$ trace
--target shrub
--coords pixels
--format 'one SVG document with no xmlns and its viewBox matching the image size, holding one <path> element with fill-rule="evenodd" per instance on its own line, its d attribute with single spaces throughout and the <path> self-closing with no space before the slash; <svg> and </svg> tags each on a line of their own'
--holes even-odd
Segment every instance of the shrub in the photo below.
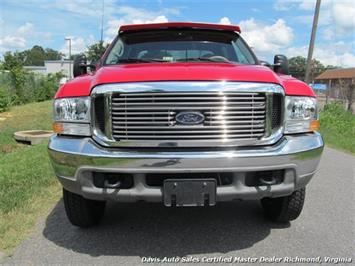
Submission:
<svg viewBox="0 0 355 266">
<path fill-rule="evenodd" d="M 47 76 L 39 78 L 37 83 L 38 83 L 34 92 L 35 101 L 42 101 L 50 99 L 54 96 L 59 86 L 59 81 L 62 77 L 62 74 L 58 73 L 54 74 L 48 74 Z"/>
<path fill-rule="evenodd" d="M 1 87 L 0 88 L 0 112 L 3 112 L 8 110 L 10 105 L 10 97 L 8 92 L 9 91 Z"/>
<path fill-rule="evenodd" d="M 19 105 L 32 102 L 44 101 L 53 98 L 59 86 L 59 82 L 63 75 L 62 73 L 50 74 L 46 75 L 36 74 L 18 69 L 12 69 L 11 71 L 5 72 L 0 72 L 0 83 L 5 90 L 2 94 L 3 96 L 6 92 L 6 99 L 7 105 Z M 1 105 L 5 105 L 4 103 Z"/>
</svg>

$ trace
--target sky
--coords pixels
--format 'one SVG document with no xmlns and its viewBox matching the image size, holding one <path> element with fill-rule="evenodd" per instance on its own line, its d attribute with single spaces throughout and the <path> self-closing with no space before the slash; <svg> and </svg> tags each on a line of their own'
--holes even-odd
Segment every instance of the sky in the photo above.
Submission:
<svg viewBox="0 0 355 266">
<path fill-rule="evenodd" d="M 175 21 L 184 21 L 235 24 L 241 27 L 241 35 L 253 49 L 258 58 L 272 62 L 274 54 L 284 54 L 288 57 L 299 56 L 307 57 L 308 48 L 316 0 L 258 0 L 188 0 L 47 0 L 0 0 L 0 58 L 5 51 L 21 51 L 30 48 L 34 45 L 40 45 L 45 48 L 49 47 L 68 54 L 68 44 L 65 40 L 66 36 L 72 38 L 72 53 L 83 52 L 87 46 L 96 42 L 100 39 L 102 7 L 104 1 L 104 42 L 111 42 L 117 33 L 119 26 L 123 24 Z M 317 35 L 315 45 L 314 58 L 319 60 L 325 65 L 332 65 L 344 67 L 355 67 L 355 0 L 322 0 Z"/>
</svg>

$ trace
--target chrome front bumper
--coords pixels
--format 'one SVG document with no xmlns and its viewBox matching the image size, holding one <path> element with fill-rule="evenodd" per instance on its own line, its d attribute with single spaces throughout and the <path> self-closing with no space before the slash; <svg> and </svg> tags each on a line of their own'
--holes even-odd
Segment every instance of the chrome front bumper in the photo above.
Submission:
<svg viewBox="0 0 355 266">
<path fill-rule="evenodd" d="M 177 150 L 159 151 L 159 149 L 145 150 L 119 149 L 107 148 L 100 146 L 90 138 L 74 138 L 59 136 L 52 136 L 49 145 L 49 155 L 56 174 L 65 189 L 91 199 L 104 200 L 112 200 L 130 202 L 142 200 L 162 202 L 162 187 L 149 187 L 145 181 L 145 174 L 152 173 L 233 172 L 233 184 L 217 187 L 217 201 L 227 201 L 237 199 L 259 199 L 265 197 L 277 197 L 289 195 L 297 189 L 305 186 L 309 181 L 316 171 L 324 145 L 321 135 L 317 133 L 290 136 L 284 136 L 277 144 L 270 146 L 247 148 L 240 148 L 232 150 L 194 151 Z M 133 174 L 134 184 L 131 189 L 111 189 L 94 187 L 92 172 L 128 173 Z M 253 171 L 281 170 L 285 170 L 284 181 L 280 184 L 268 186 L 247 187 L 244 182 L 246 172 Z"/>
</svg>

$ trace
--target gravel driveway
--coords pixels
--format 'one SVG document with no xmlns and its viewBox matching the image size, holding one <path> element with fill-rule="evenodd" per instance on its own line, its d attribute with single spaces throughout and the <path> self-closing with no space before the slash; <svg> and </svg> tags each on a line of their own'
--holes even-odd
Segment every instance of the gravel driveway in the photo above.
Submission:
<svg viewBox="0 0 355 266">
<path fill-rule="evenodd" d="M 281 225 L 269 222 L 264 218 L 258 201 L 223 203 L 211 208 L 166 208 L 158 204 L 137 203 L 133 204 L 110 203 L 103 222 L 99 228 L 84 230 L 71 226 L 66 218 L 61 200 L 47 217 L 38 223 L 36 232 L 19 246 L 12 257 L 6 259 L 3 263 L 11 265 L 41 265 L 45 264 L 70 265 L 136 265 L 142 263 L 142 258 L 191 257 L 200 261 L 204 258 L 215 259 L 219 257 L 223 259 L 238 257 L 242 259 L 266 257 L 320 257 L 324 262 L 324 257 L 354 257 L 355 237 L 355 214 L 354 189 L 355 157 L 332 149 L 326 148 L 317 174 L 308 187 L 304 209 L 299 219 L 289 224 Z"/>
</svg>

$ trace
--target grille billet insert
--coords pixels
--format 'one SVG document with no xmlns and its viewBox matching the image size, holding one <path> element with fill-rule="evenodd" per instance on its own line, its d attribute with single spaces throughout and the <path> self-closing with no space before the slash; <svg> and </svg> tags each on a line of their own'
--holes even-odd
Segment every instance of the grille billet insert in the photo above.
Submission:
<svg viewBox="0 0 355 266">
<path fill-rule="evenodd" d="M 95 123 L 100 130 L 101 132 L 105 132 L 105 117 L 104 113 L 105 105 L 104 101 L 105 101 L 104 95 L 100 95 L 94 99 L 95 117 Z"/>
<path fill-rule="evenodd" d="M 282 109 L 282 96 L 278 94 L 274 94 L 273 97 L 273 105 L 271 115 L 271 121 L 272 127 L 273 129 L 278 127 L 281 126 L 281 118 L 282 112 L 281 107 Z"/>
<path fill-rule="evenodd" d="M 112 133 L 113 137 L 116 141 L 123 140 L 185 140 L 234 140 L 245 139 L 256 140 L 264 136 L 265 132 L 266 102 L 266 98 L 264 93 L 245 92 L 186 92 L 150 93 L 129 93 L 113 94 L 111 106 L 112 126 Z M 202 113 L 205 118 L 204 122 L 198 125 L 181 125 L 176 122 L 175 117 L 178 113 L 183 111 L 196 111 Z"/>
</svg>

